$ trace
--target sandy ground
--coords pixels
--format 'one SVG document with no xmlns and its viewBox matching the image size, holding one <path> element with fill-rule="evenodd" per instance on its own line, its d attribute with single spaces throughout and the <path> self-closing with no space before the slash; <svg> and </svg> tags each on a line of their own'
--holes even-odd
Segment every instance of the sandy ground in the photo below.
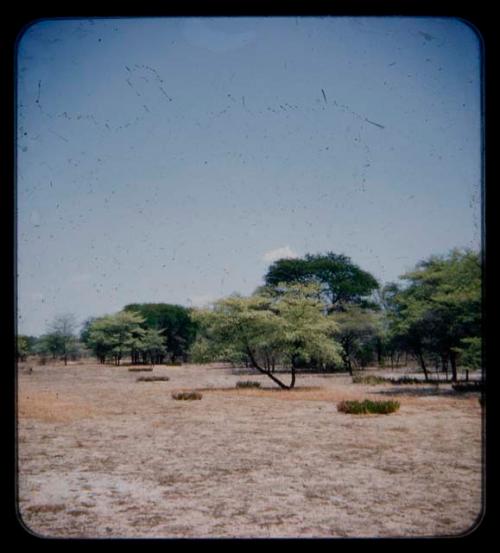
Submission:
<svg viewBox="0 0 500 553">
<path fill-rule="evenodd" d="M 32 373 L 20 366 L 18 384 L 18 480 L 20 517 L 30 532 L 46 537 L 145 537 L 149 538 L 260 537 L 369 537 L 446 536 L 462 534 L 474 527 L 482 509 L 482 447 L 481 410 L 476 393 L 456 395 L 449 386 L 353 385 L 347 375 L 299 375 L 295 391 L 279 391 L 265 375 L 234 375 L 230 369 L 215 365 L 171 367 L 157 367 L 146 375 L 169 376 L 169 381 L 136 382 L 141 373 L 129 372 L 127 366 L 117 367 L 94 364 L 77 364 L 33 367 Z M 337 412 L 336 405 L 341 399 L 366 398 L 400 400 L 401 409 L 392 415 L 348 415 Z M 202 389 L 202 401 L 176 401 L 170 396 L 174 390 Z M 237 380 L 260 380 L 264 390 L 235 390 Z"/>
</svg>

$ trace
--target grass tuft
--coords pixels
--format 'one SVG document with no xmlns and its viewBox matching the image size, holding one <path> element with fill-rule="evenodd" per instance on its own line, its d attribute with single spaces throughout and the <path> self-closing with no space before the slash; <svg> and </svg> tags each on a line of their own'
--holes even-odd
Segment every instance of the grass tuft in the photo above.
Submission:
<svg viewBox="0 0 500 553">
<path fill-rule="evenodd" d="M 349 414 L 388 414 L 397 411 L 400 406 L 400 402 L 391 400 L 385 401 L 375 401 L 366 399 L 362 401 L 354 400 L 344 400 L 337 404 L 337 411 Z"/>
<path fill-rule="evenodd" d="M 261 383 L 256 381 L 252 381 L 248 380 L 250 381 L 238 381 L 236 384 L 236 388 L 260 388 L 261 384 Z"/>
<path fill-rule="evenodd" d="M 172 393 L 172 398 L 176 400 L 201 400 L 203 396 L 200 392 L 192 391 L 185 391 L 183 392 L 176 392 Z"/>
<path fill-rule="evenodd" d="M 452 385 L 453 390 L 460 393 L 471 392 L 480 392 L 484 391 L 484 383 L 481 381 L 466 381 L 462 382 L 457 382 Z"/>
<path fill-rule="evenodd" d="M 388 379 L 379 376 L 371 375 L 352 375 L 352 382 L 355 384 L 363 384 L 374 385 L 387 383 Z"/>
</svg>

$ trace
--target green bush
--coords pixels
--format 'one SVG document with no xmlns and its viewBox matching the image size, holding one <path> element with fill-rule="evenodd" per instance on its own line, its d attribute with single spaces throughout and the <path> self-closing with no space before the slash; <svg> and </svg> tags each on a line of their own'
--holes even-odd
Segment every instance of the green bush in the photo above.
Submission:
<svg viewBox="0 0 500 553">
<path fill-rule="evenodd" d="M 383 384 L 388 382 L 388 379 L 381 377 L 373 375 L 352 375 L 352 382 L 355 384 L 366 384 L 370 385 Z"/>
<path fill-rule="evenodd" d="M 202 394 L 198 392 L 194 391 L 186 391 L 182 392 L 176 392 L 172 393 L 172 398 L 176 400 L 201 400 L 202 398 Z"/>
<path fill-rule="evenodd" d="M 170 377 L 162 376 L 143 376 L 136 379 L 137 382 L 144 382 L 163 381 L 168 381 Z"/>
<path fill-rule="evenodd" d="M 371 413 L 376 414 L 388 414 L 397 411 L 400 406 L 400 402 L 391 400 L 385 401 L 374 401 L 366 399 L 362 401 L 352 400 L 345 400 L 340 402 L 337 406 L 337 411 L 349 414 L 367 414 Z"/>
<path fill-rule="evenodd" d="M 260 388 L 261 384 L 260 382 L 254 381 L 238 381 L 236 384 L 236 388 Z"/>
</svg>

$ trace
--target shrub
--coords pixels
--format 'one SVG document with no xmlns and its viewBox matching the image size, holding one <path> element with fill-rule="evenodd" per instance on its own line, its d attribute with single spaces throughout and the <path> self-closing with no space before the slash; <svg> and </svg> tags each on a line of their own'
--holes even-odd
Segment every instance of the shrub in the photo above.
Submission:
<svg viewBox="0 0 500 553">
<path fill-rule="evenodd" d="M 202 398 L 202 394 L 198 392 L 194 391 L 186 391 L 182 392 L 176 392 L 172 393 L 172 398 L 176 400 L 201 400 Z"/>
<path fill-rule="evenodd" d="M 457 392 L 471 392 L 478 391 L 476 392 L 484 391 L 484 385 L 482 381 L 467 381 L 465 382 L 457 382 L 452 384 L 452 388 Z"/>
<path fill-rule="evenodd" d="M 163 381 L 168 381 L 170 377 L 164 376 L 144 376 L 137 378 L 136 382 L 144 382 Z"/>
<path fill-rule="evenodd" d="M 236 384 L 236 388 L 260 388 L 261 384 L 260 382 L 254 381 L 238 381 Z"/>
<path fill-rule="evenodd" d="M 349 414 L 367 414 L 371 413 L 376 414 L 388 414 L 397 411 L 400 406 L 400 402 L 391 400 L 385 401 L 374 401 L 366 399 L 362 401 L 350 400 L 341 401 L 337 406 L 337 411 Z"/>
<path fill-rule="evenodd" d="M 381 377 L 373 375 L 353 375 L 352 380 L 353 384 L 368 384 L 370 385 L 383 384 L 388 382 L 388 379 Z"/>
<path fill-rule="evenodd" d="M 150 372 L 154 370 L 150 367 L 132 367 L 127 370 L 130 372 Z"/>
<path fill-rule="evenodd" d="M 438 385 L 440 381 L 434 380 L 426 381 L 420 378 L 410 377 L 405 376 L 398 378 L 384 377 L 373 375 L 366 375 L 356 374 L 352 376 L 352 382 L 355 384 L 369 384 L 367 385 L 386 384 L 400 385 L 403 384 L 431 384 Z"/>
</svg>

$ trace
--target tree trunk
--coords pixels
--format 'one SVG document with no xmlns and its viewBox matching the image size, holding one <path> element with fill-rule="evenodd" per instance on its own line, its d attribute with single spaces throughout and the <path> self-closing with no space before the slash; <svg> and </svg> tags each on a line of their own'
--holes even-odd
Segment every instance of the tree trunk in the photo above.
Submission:
<svg viewBox="0 0 500 553">
<path fill-rule="evenodd" d="M 290 385 L 287 385 L 284 383 L 270 372 L 259 366 L 250 348 L 247 345 L 246 350 L 252 364 L 258 371 L 267 376 L 276 383 L 283 389 L 293 389 L 295 382 L 295 369 L 292 362 L 292 379 Z"/>
<path fill-rule="evenodd" d="M 427 368 L 425 362 L 422 352 L 420 350 L 418 351 L 417 352 L 417 357 L 420 363 L 422 369 L 424 373 L 424 377 L 426 382 L 428 382 L 429 381 Z"/>
<path fill-rule="evenodd" d="M 456 356 L 455 352 L 451 352 L 449 353 L 449 357 L 452 373 L 452 382 L 457 382 L 457 371 L 456 360 Z"/>
</svg>

